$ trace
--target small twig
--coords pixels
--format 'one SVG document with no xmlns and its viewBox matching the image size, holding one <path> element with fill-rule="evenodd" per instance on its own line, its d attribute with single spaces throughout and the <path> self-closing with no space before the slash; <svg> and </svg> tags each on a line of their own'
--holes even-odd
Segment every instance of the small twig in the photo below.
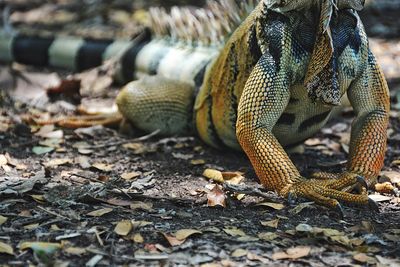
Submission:
<svg viewBox="0 0 400 267">
<path fill-rule="evenodd" d="M 258 188 L 251 187 L 244 185 L 235 185 L 227 183 L 223 183 L 223 188 L 226 190 L 233 191 L 231 192 L 244 194 L 261 197 L 267 199 L 271 199 L 271 195 L 267 194 L 268 193 L 263 192 Z"/>
<path fill-rule="evenodd" d="M 62 218 L 67 220 L 71 220 L 71 218 L 69 218 L 60 214 L 58 214 L 52 211 L 50 211 L 42 207 L 38 206 L 37 207 L 37 208 L 45 212 L 54 216 Z"/>
<path fill-rule="evenodd" d="M 145 141 L 157 135 L 160 131 L 159 129 L 147 135 L 142 136 L 137 138 L 110 143 L 106 143 L 97 145 L 87 146 L 83 146 L 80 148 L 89 149 L 102 148 L 106 147 L 122 145 L 128 143 L 134 142 Z"/>
</svg>

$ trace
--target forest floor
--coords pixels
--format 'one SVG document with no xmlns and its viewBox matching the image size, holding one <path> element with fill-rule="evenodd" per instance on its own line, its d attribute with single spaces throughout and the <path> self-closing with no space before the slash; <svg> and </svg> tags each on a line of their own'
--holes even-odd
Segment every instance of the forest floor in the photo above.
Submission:
<svg viewBox="0 0 400 267">
<path fill-rule="evenodd" d="M 0 266 L 15 266 L 42 265 L 49 266 L 187 266 L 256 266 L 263 265 L 286 266 L 400 266 L 400 50 L 399 39 L 387 39 L 380 37 L 371 39 L 371 45 L 388 79 L 392 98 L 392 106 L 385 166 L 379 177 L 379 192 L 370 191 L 370 196 L 379 204 L 379 213 L 368 208 L 344 206 L 344 215 L 309 202 L 290 203 L 271 192 L 263 192 L 249 161 L 243 153 L 210 148 L 195 137 L 162 137 L 137 133 L 133 137 L 121 133 L 114 128 L 99 126 L 71 130 L 52 124 L 38 126 L 38 121 L 59 113 L 75 112 L 77 105 L 67 97 L 49 98 L 46 88 L 60 79 L 47 70 L 16 65 L 0 68 L 0 82 L 2 89 L 0 115 Z M 346 108 L 316 136 L 306 141 L 302 149 L 298 150 L 290 156 L 303 175 L 309 176 L 316 171 L 340 172 L 345 169 L 352 117 L 352 109 Z M 117 87 L 108 88 L 109 79 L 103 79 L 97 84 L 106 91 L 79 95 L 80 101 L 86 109 L 109 106 L 118 91 Z M 239 194 L 229 184 L 261 189 Z M 100 80 L 98 73 L 88 72 L 85 77 Z M 65 77 L 69 73 L 62 72 L 60 76 Z"/>
</svg>

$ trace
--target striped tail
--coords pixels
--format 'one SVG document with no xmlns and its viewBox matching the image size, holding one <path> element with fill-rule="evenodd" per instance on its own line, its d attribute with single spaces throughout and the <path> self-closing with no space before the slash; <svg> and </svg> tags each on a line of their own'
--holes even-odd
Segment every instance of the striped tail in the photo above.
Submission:
<svg viewBox="0 0 400 267">
<path fill-rule="evenodd" d="M 0 63 L 9 63 L 14 62 L 41 67 L 47 67 L 61 68 L 76 71 L 81 71 L 95 67 L 110 59 L 117 58 L 121 65 L 116 76 L 117 80 L 123 82 L 129 81 L 133 79 L 135 70 L 135 60 L 138 53 L 142 48 L 146 44 L 150 41 L 150 35 L 149 31 L 145 31 L 133 40 L 119 40 L 115 41 L 111 40 L 98 40 L 67 36 L 63 37 L 46 37 L 22 35 L 21 34 L 13 35 L 4 33 L 0 33 Z"/>
</svg>

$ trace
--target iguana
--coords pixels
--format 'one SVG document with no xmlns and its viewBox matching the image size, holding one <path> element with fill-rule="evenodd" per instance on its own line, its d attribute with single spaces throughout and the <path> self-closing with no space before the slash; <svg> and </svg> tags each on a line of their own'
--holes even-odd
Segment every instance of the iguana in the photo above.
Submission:
<svg viewBox="0 0 400 267">
<path fill-rule="evenodd" d="M 216 6 L 211 5 L 209 11 L 174 10 L 167 16 L 162 10 L 153 10 L 154 40 L 134 42 L 128 50 L 132 51 L 129 58 L 134 64 L 134 74 L 140 79 L 127 84 L 116 98 L 120 112 L 136 127 L 149 132 L 159 129 L 161 134 L 172 135 L 195 131 L 204 142 L 214 147 L 228 147 L 244 151 L 249 158 L 261 182 L 268 190 L 272 190 L 284 197 L 304 197 L 326 206 L 339 209 L 341 201 L 362 205 L 371 204 L 365 188 L 374 183 L 383 164 L 386 147 L 386 129 L 388 124 L 389 98 L 387 83 L 369 47 L 365 31 L 356 11 L 363 7 L 363 0 L 259 0 L 253 11 L 242 22 L 240 9 L 231 1 L 221 0 Z M 346 171 L 340 174 L 318 173 L 311 179 L 307 179 L 300 174 L 284 149 L 300 143 L 317 132 L 328 120 L 334 106 L 339 105 L 344 94 L 347 94 L 356 116 L 352 125 L 350 151 Z M 360 194 L 349 193 L 347 189 L 360 184 L 363 188 Z M 11 59 L 13 45 L 10 40 L 5 53 Z M 233 32 L 231 21 L 241 22 Z M 170 39 L 160 38 L 169 33 Z M 203 38 L 192 38 L 197 35 Z"/>
</svg>

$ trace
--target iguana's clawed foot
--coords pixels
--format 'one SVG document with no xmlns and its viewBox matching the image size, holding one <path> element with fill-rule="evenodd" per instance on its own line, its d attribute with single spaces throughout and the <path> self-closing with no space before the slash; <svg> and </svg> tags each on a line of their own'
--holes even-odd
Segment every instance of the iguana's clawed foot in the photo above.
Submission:
<svg viewBox="0 0 400 267">
<path fill-rule="evenodd" d="M 378 207 L 375 202 L 368 198 L 367 191 L 368 184 L 362 176 L 347 172 L 340 175 L 330 174 L 318 174 L 318 179 L 302 179 L 292 184 L 288 190 L 286 195 L 290 204 L 296 198 L 304 198 L 309 199 L 317 203 L 331 208 L 337 210 L 341 215 L 343 212 L 340 203 L 342 202 L 356 205 L 367 206 L 372 210 L 377 211 Z M 361 194 L 354 194 L 346 192 L 346 189 L 358 185 L 362 187 Z"/>
</svg>

